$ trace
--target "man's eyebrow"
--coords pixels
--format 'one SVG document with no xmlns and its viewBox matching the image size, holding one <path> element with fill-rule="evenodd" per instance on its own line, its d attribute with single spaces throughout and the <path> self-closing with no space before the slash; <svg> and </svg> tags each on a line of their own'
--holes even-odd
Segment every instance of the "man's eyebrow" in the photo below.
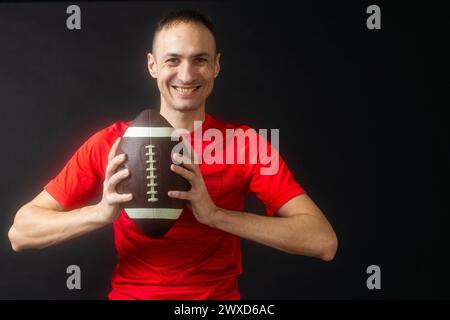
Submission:
<svg viewBox="0 0 450 320">
<path fill-rule="evenodd" d="M 210 57 L 211 55 L 207 52 L 202 52 L 198 53 L 191 56 L 195 58 L 198 57 Z M 166 53 L 163 57 L 163 59 L 165 59 L 169 57 L 178 57 L 176 58 L 182 57 L 182 55 L 175 53 Z"/>
<path fill-rule="evenodd" d="M 181 55 L 174 53 L 167 53 L 163 56 L 163 60 L 164 59 L 168 57 L 181 57 Z"/>
<path fill-rule="evenodd" d="M 206 52 L 203 52 L 193 55 L 193 57 L 203 57 L 207 56 L 205 57 L 210 57 L 210 54 Z"/>
</svg>

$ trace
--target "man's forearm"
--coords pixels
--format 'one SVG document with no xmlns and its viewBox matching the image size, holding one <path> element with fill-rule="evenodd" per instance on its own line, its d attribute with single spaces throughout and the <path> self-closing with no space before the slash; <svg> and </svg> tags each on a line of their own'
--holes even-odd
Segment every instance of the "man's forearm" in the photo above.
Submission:
<svg viewBox="0 0 450 320">
<path fill-rule="evenodd" d="M 12 246 L 15 251 L 20 251 L 25 249 L 42 248 L 54 245 L 79 236 L 102 227 L 108 223 L 100 218 L 97 210 L 97 206 L 93 205 L 70 211 L 56 211 L 43 208 L 33 205 L 28 205 L 21 208 L 17 214 L 13 225 L 8 233 Z"/>
<path fill-rule="evenodd" d="M 334 232 L 326 221 L 324 221 L 319 217 L 307 214 L 299 214 L 288 217 L 268 217 L 245 212 L 232 211 L 219 208 L 211 225 L 211 226 L 238 236 L 244 238 L 290 253 L 316 257 L 325 260 L 332 260 L 335 250 L 334 246 L 335 240 Z"/>
</svg>

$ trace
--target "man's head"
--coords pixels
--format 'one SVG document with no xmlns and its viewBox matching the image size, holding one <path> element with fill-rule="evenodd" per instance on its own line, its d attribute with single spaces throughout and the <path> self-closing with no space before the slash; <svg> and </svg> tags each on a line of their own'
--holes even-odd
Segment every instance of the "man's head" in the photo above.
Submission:
<svg viewBox="0 0 450 320">
<path fill-rule="evenodd" d="M 161 93 L 161 105 L 180 111 L 191 111 L 204 107 L 206 99 L 212 91 L 214 79 L 218 74 L 220 69 L 219 60 L 221 56 L 217 52 L 213 26 L 207 18 L 197 12 L 184 10 L 172 13 L 159 21 L 154 34 L 152 53 L 148 53 L 148 68 L 151 76 L 157 79 L 158 87 Z"/>
</svg>

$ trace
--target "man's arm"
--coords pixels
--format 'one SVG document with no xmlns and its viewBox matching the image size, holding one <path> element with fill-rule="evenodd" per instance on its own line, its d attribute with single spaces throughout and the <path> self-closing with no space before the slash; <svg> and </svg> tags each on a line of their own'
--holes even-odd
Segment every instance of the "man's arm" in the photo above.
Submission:
<svg viewBox="0 0 450 320">
<path fill-rule="evenodd" d="M 64 211 L 60 204 L 46 191 L 44 190 L 34 199 L 20 208 L 15 217 L 14 222 L 8 234 L 13 250 L 18 251 L 34 248 L 38 249 L 54 245 L 92 231 L 105 225 L 106 223 L 100 219 L 96 205 L 88 206 L 78 209 L 70 211 Z"/>
<path fill-rule="evenodd" d="M 246 239 L 258 242 L 283 251 L 290 253 L 316 257 L 329 262 L 334 258 L 337 248 L 337 238 L 330 224 L 322 212 L 306 194 L 300 195 L 290 200 L 281 207 L 278 212 L 279 217 L 262 216 L 250 213 L 227 210 L 216 206 L 210 198 L 198 165 L 183 161 L 183 167 L 172 165 L 171 169 L 188 180 L 192 187 L 190 191 L 170 191 L 169 196 L 180 199 L 189 200 L 188 205 L 196 218 L 200 222 Z M 176 159 L 182 161 L 183 157 Z"/>
<path fill-rule="evenodd" d="M 211 226 L 236 235 L 289 253 L 315 257 L 326 261 L 330 261 L 334 258 L 337 248 L 337 238 L 331 226 L 320 210 L 306 194 L 303 194 L 293 198 L 283 205 L 278 212 L 279 217 L 271 217 L 258 215 L 250 213 L 227 210 L 218 207 L 210 223 Z"/>
<path fill-rule="evenodd" d="M 120 215 L 120 203 L 131 200 L 132 194 L 117 194 L 115 190 L 116 185 L 122 180 L 128 176 L 129 172 L 125 169 L 115 173 L 118 167 L 126 158 L 122 155 L 115 156 L 120 139 L 119 137 L 112 147 L 108 159 L 108 163 L 105 173 L 105 180 L 103 184 L 103 193 L 102 200 L 97 204 L 69 211 L 64 211 L 64 209 L 48 192 L 44 190 L 34 199 L 20 208 L 15 217 L 14 222 L 8 233 L 11 244 L 14 251 L 20 251 L 26 249 L 48 247 L 79 236 L 99 228 L 114 221 Z"/>
</svg>

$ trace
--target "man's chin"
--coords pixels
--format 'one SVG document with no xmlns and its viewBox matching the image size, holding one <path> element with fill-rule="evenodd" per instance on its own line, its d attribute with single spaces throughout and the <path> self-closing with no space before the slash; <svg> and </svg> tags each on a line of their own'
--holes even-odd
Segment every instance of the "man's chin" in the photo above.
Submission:
<svg viewBox="0 0 450 320">
<path fill-rule="evenodd" d="M 184 103 L 182 104 L 173 104 L 172 107 L 176 110 L 182 112 L 187 112 L 196 110 L 200 109 L 201 105 L 202 104 L 188 104 Z"/>
</svg>

